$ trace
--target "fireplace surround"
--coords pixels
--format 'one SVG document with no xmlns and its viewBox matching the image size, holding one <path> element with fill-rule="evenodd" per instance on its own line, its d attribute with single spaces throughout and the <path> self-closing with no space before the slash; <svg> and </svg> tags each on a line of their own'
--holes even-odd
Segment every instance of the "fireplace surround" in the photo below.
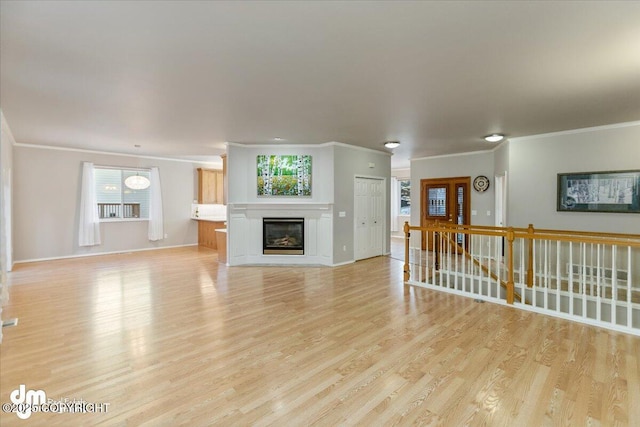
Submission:
<svg viewBox="0 0 640 427">
<path fill-rule="evenodd" d="M 304 255 L 304 218 L 265 218 L 263 220 L 263 255 Z"/>
</svg>

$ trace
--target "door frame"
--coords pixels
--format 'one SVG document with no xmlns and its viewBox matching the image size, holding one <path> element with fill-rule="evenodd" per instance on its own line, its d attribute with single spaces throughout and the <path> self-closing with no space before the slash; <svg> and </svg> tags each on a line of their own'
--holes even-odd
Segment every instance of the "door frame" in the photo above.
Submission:
<svg viewBox="0 0 640 427">
<path fill-rule="evenodd" d="M 426 191 L 428 185 L 438 185 L 447 184 L 450 186 L 450 190 L 454 190 L 457 185 L 461 184 L 465 185 L 466 190 L 464 194 L 464 198 L 463 203 L 464 207 L 463 218 L 463 223 L 466 225 L 470 225 L 471 217 L 471 176 L 466 176 L 463 177 L 424 178 L 420 180 L 420 226 L 424 228 L 426 220 L 426 202 L 428 199 Z M 426 250 L 426 237 L 424 231 L 421 235 L 421 246 L 422 250 Z M 469 240 L 467 235 L 465 235 L 465 249 L 468 249 Z M 455 209 L 455 197 L 451 197 L 450 201 Z M 451 204 L 447 209 L 448 211 L 452 208 Z M 455 191 L 451 192 L 455 195 Z"/>
<path fill-rule="evenodd" d="M 383 196 L 382 205 L 384 210 L 384 214 L 382 219 L 383 223 L 382 225 L 383 229 L 382 238 L 382 255 L 387 254 L 387 236 L 390 232 L 387 228 L 387 214 L 390 209 L 390 205 L 387 207 L 387 201 L 388 181 L 386 177 L 355 174 L 353 182 L 353 200 L 353 246 L 353 257 L 354 261 L 367 258 L 357 258 L 357 225 L 356 206 L 355 193 L 357 180 L 358 178 L 376 180 L 382 181 L 383 190 L 382 198 Z"/>
<path fill-rule="evenodd" d="M 501 175 L 495 175 L 494 179 L 495 187 L 495 226 L 500 227 L 505 227 L 507 222 L 506 220 L 507 210 L 507 173 L 506 171 Z"/>
<path fill-rule="evenodd" d="M 507 187 L 508 183 L 506 170 L 502 175 L 494 175 L 495 191 L 495 227 L 506 227 L 507 221 Z M 504 237 L 496 237 L 495 247 L 496 251 L 495 258 L 498 259 L 504 255 L 505 251 L 505 241 Z"/>
</svg>

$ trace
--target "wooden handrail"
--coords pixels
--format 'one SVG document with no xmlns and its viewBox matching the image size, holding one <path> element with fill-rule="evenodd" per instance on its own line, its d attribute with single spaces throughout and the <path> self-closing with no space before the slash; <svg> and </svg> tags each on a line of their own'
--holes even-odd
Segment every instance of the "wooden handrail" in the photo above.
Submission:
<svg viewBox="0 0 640 427">
<path fill-rule="evenodd" d="M 604 237 L 608 237 L 616 239 L 623 239 L 640 240 L 640 234 L 618 233 L 598 232 L 571 230 L 567 230 L 545 229 L 535 228 L 533 233 L 537 235 L 542 233 L 545 234 L 583 236 Z M 530 231 L 529 227 L 525 228 L 513 227 L 507 227 L 489 226 L 475 225 L 455 224 L 448 222 L 437 222 L 438 228 L 454 228 L 460 230 L 475 230 L 505 232 L 509 229 L 511 229 L 516 233 L 529 233 Z M 425 229 L 433 226 L 426 226 L 422 227 L 418 226 L 410 226 L 410 229 Z"/>
<path fill-rule="evenodd" d="M 593 233 L 578 231 L 574 232 L 561 230 L 534 229 L 533 234 L 530 234 L 528 228 L 478 226 L 458 225 L 453 225 L 445 223 L 440 223 L 436 225 L 418 226 L 409 226 L 409 230 L 427 231 L 450 231 L 455 230 L 456 233 L 503 237 L 507 237 L 507 233 L 511 230 L 514 234 L 514 238 L 545 240 L 582 242 L 583 243 L 622 245 L 634 247 L 640 247 L 640 234 L 605 233 L 593 232 Z"/>
<path fill-rule="evenodd" d="M 512 304 L 515 299 L 522 301 L 522 297 L 515 292 L 514 277 L 514 241 L 519 238 L 527 242 L 526 274 L 524 281 L 529 288 L 533 287 L 535 274 L 533 260 L 534 240 L 546 240 L 560 242 L 571 242 L 585 244 L 624 246 L 632 248 L 640 248 L 640 234 L 629 234 L 540 229 L 536 229 L 531 223 L 527 228 L 485 226 L 463 225 L 438 222 L 424 226 L 412 226 L 405 222 L 405 250 L 407 254 L 405 260 L 405 281 L 410 280 L 409 260 L 408 256 L 410 231 L 416 230 L 422 233 L 432 232 L 435 236 L 434 242 L 435 270 L 439 269 L 441 239 L 445 233 L 501 237 L 505 238 L 508 250 L 507 257 L 507 281 L 505 282 L 499 279 L 462 247 L 449 237 L 444 237 L 450 244 L 455 245 L 458 251 L 498 282 L 507 290 L 507 303 Z"/>
</svg>

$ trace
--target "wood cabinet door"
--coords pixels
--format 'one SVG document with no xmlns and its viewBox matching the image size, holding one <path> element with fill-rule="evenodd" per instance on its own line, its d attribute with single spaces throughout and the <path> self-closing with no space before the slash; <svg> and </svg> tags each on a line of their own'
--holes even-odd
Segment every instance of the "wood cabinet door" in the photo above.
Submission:
<svg viewBox="0 0 640 427">
<path fill-rule="evenodd" d="M 215 184 L 215 202 L 213 203 L 220 204 L 225 204 L 224 201 L 224 181 L 223 172 L 221 171 L 216 171 Z"/>
<path fill-rule="evenodd" d="M 217 243 L 215 230 L 219 228 L 223 228 L 224 226 L 222 222 L 218 222 L 204 221 L 200 220 L 202 221 L 198 221 L 198 242 L 200 246 L 204 246 L 213 249 L 217 249 Z"/>
<path fill-rule="evenodd" d="M 223 199 L 222 195 L 223 189 L 223 178 L 222 171 L 198 168 L 198 203 L 203 204 L 222 204 Z"/>
</svg>

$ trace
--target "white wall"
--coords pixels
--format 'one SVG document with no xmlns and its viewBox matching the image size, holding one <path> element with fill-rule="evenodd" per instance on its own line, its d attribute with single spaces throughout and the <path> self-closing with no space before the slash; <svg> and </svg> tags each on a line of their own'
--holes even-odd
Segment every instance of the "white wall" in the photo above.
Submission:
<svg viewBox="0 0 640 427">
<path fill-rule="evenodd" d="M 328 145 L 317 146 L 303 145 L 269 145 L 259 146 L 251 145 L 229 144 L 227 155 L 228 185 L 228 204 L 263 203 L 284 203 L 288 202 L 299 203 L 333 203 L 333 170 L 332 147 Z M 257 189 L 257 155 L 312 155 L 312 179 L 311 183 L 312 189 L 310 197 L 272 197 L 258 196 Z"/>
<path fill-rule="evenodd" d="M 329 145 L 314 146 L 310 145 L 255 145 L 227 144 L 227 174 L 228 180 L 227 213 L 228 265 L 261 264 L 309 264 L 332 265 L 331 247 L 333 188 L 333 163 L 332 159 L 333 147 Z M 312 157 L 311 172 L 311 196 L 305 197 L 292 196 L 288 197 L 258 196 L 257 185 L 257 155 L 301 155 L 308 155 Z M 284 255 L 263 255 L 262 250 L 262 218 L 267 217 L 305 217 L 305 255 L 288 256 Z"/>
<path fill-rule="evenodd" d="M 509 169 L 509 142 L 505 141 L 497 147 L 494 151 L 494 175 L 504 175 Z"/>
<path fill-rule="evenodd" d="M 640 122 L 628 123 L 511 139 L 492 151 L 418 159 L 411 161 L 412 201 L 411 225 L 420 225 L 419 203 L 420 179 L 461 176 L 487 175 L 492 180 L 490 189 L 484 193 L 471 192 L 471 209 L 477 211 L 478 215 L 471 218 L 472 225 L 494 225 L 494 176 L 507 174 L 507 213 L 506 224 L 515 227 L 525 227 L 530 223 L 539 228 L 628 233 L 640 234 L 640 214 L 587 213 L 579 212 L 556 212 L 557 173 L 626 170 L 640 170 Z M 485 215 L 488 210 L 493 211 L 491 216 Z"/>
<path fill-rule="evenodd" d="M 323 230 L 318 236 L 319 242 L 317 255 L 298 262 L 318 263 L 332 265 L 354 261 L 354 176 L 372 176 L 387 179 L 386 200 L 389 200 L 390 154 L 336 143 L 328 143 L 317 145 L 267 145 L 261 146 L 229 144 L 227 154 L 228 186 L 229 243 L 230 263 L 236 262 L 267 262 L 257 251 L 257 246 L 248 243 L 246 232 L 252 226 L 251 234 L 262 233 L 250 220 L 261 217 L 266 211 L 276 212 L 280 209 L 285 209 L 287 204 L 296 212 L 302 212 L 313 221 L 321 219 L 317 230 Z M 256 159 L 258 155 L 288 155 L 293 154 L 312 155 L 312 197 L 257 197 L 257 166 Z M 293 257 L 277 259 L 269 255 L 269 261 L 293 263 Z M 389 232 L 387 226 L 384 248 L 385 252 L 389 251 Z M 388 225 L 390 220 L 390 210 L 387 202 L 386 220 Z M 339 212 L 346 212 L 344 217 L 339 217 Z M 325 257 L 327 249 L 330 255 Z"/>
<path fill-rule="evenodd" d="M 106 154 L 86 151 L 61 150 L 17 144 L 14 148 L 14 254 L 16 262 L 32 260 L 157 248 L 162 247 L 197 244 L 197 222 L 190 219 L 192 202 L 196 193 L 194 174 L 199 164 L 189 162 Z M 145 168 L 155 166 L 159 168 L 162 188 L 164 225 L 168 238 L 157 242 L 150 242 L 147 237 L 148 221 L 101 222 L 102 245 L 92 247 L 78 247 L 78 207 L 80 195 L 82 161 L 90 161 L 97 165 Z"/>
<path fill-rule="evenodd" d="M 11 271 L 13 266 L 13 241 L 12 237 L 13 211 L 12 203 L 13 199 L 13 147 L 15 143 L 13 136 L 2 112 L 0 111 L 1 126 L 0 141 L 0 262 L 3 268 L 7 271 Z"/>
<path fill-rule="evenodd" d="M 562 173 L 640 169 L 640 122 L 623 124 L 512 139 L 509 144 L 508 213 L 508 223 L 513 226 L 525 227 L 530 223 L 539 228 L 628 233 L 640 234 L 640 214 L 591 213 L 581 212 L 556 212 L 557 182 L 557 174 Z"/>
<path fill-rule="evenodd" d="M 391 156 L 387 153 L 364 149 L 343 144 L 335 144 L 334 151 L 335 185 L 334 194 L 334 230 L 333 235 L 334 245 L 333 249 L 334 265 L 349 262 L 355 259 L 354 242 L 355 225 L 354 220 L 355 176 L 382 178 L 386 180 L 385 201 L 385 241 L 383 247 L 383 253 L 390 253 L 390 194 Z M 344 217 L 339 216 L 339 212 L 346 212 Z"/>
</svg>

